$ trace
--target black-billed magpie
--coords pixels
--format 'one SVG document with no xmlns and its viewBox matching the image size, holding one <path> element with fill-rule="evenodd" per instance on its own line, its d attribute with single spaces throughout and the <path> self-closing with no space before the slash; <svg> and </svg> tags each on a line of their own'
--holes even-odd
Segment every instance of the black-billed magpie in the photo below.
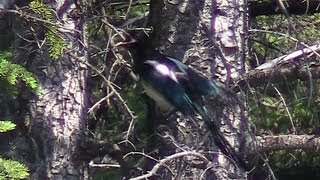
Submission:
<svg viewBox="0 0 320 180">
<path fill-rule="evenodd" d="M 238 164 L 242 166 L 245 164 L 243 162 L 238 156 L 235 151 L 219 130 L 214 119 L 209 114 L 205 108 L 201 103 L 201 99 L 205 96 L 212 96 L 217 97 L 223 94 L 222 89 L 214 82 L 201 75 L 180 61 L 165 55 L 154 49 L 149 40 L 144 39 L 139 41 L 134 40 L 130 43 L 126 45 L 132 55 L 134 63 L 133 67 L 133 71 L 137 76 L 146 92 L 149 97 L 154 100 L 157 105 L 162 111 L 167 112 L 175 110 L 180 111 L 183 115 L 192 120 L 194 120 L 196 114 L 199 114 L 205 122 L 213 136 L 216 144 L 226 156 L 231 157 Z"/>
</svg>

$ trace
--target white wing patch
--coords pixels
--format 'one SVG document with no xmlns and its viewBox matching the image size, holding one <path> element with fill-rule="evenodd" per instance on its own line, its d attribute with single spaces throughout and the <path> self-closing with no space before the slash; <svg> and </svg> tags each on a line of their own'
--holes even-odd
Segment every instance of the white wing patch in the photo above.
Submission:
<svg viewBox="0 0 320 180">
<path fill-rule="evenodd" d="M 156 66 L 155 64 L 155 69 L 160 73 L 164 75 L 170 76 L 170 71 L 168 67 L 162 64 L 157 64 Z"/>
<path fill-rule="evenodd" d="M 169 67 L 165 65 L 157 62 L 155 61 L 148 61 L 145 63 L 153 65 L 156 71 L 161 74 L 169 77 L 173 80 L 178 83 L 178 81 L 173 71 L 172 71 L 168 68 Z"/>
</svg>

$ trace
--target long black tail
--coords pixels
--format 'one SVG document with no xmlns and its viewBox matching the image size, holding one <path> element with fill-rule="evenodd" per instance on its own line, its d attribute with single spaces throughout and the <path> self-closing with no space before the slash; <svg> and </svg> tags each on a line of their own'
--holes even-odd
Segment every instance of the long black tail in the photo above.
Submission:
<svg viewBox="0 0 320 180">
<path fill-rule="evenodd" d="M 204 120 L 210 131 L 211 132 L 214 139 L 215 143 L 224 155 L 225 155 L 230 158 L 236 163 L 238 167 L 241 167 L 247 171 L 248 171 L 248 169 L 246 163 L 240 157 L 236 152 L 235 150 L 226 139 L 219 130 L 214 120 L 215 119 L 212 119 L 204 108 L 205 107 L 203 107 L 199 105 L 195 105 L 196 108 L 198 112 Z"/>
</svg>

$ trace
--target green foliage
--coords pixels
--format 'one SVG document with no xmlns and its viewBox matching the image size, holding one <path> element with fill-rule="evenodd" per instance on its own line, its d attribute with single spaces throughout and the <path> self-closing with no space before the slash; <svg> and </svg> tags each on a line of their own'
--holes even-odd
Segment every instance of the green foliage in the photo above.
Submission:
<svg viewBox="0 0 320 180">
<path fill-rule="evenodd" d="M 142 15 L 146 12 L 146 8 L 147 10 L 149 5 L 149 0 L 142 0 L 138 1 L 137 5 L 131 7 L 133 8 L 130 9 L 130 13 L 133 15 L 131 16 L 138 16 Z"/>
<path fill-rule="evenodd" d="M 0 85 L 1 89 L 0 96 L 0 109 L 2 106 L 6 106 L 8 105 L 7 103 L 13 100 L 15 100 L 18 93 L 18 91 L 15 85 L 10 84 L 5 77 L 0 77 Z M 0 111 L 1 113 L 1 108 Z"/>
<path fill-rule="evenodd" d="M 312 82 L 313 80 L 294 81 L 290 80 L 281 82 L 271 77 L 270 81 L 251 91 L 254 95 L 249 97 L 250 118 L 256 124 L 257 128 L 263 131 L 267 129 L 273 133 L 286 133 L 291 132 L 292 128 L 291 121 L 292 121 L 300 133 L 314 133 L 319 127 L 319 115 L 320 107 L 316 101 L 319 93 L 317 82 Z M 251 55 L 250 62 L 253 59 L 259 62 L 267 61 L 294 50 L 297 46 L 297 42 L 301 42 L 315 44 L 318 40 L 318 30 L 315 23 L 319 20 L 320 14 L 315 14 L 311 15 L 305 15 L 297 17 L 293 16 L 291 20 L 286 19 L 284 15 L 264 16 L 256 17 L 253 21 L 252 28 L 258 31 L 251 32 L 250 41 L 252 54 Z M 308 65 L 302 66 L 315 60 L 312 58 L 304 58 L 299 61 L 301 67 L 304 68 Z M 273 86 L 279 90 L 280 94 L 276 92 Z"/>
<path fill-rule="evenodd" d="M 33 74 L 28 71 L 23 67 L 17 64 L 15 64 L 9 61 L 11 54 L 10 52 L 0 52 L 0 79 L 4 79 L 8 81 L 11 85 L 17 85 L 17 83 L 20 79 L 21 80 L 28 86 L 32 89 L 34 90 L 38 90 L 39 85 L 36 79 L 33 75 Z"/>
<path fill-rule="evenodd" d="M 13 179 L 11 180 L 20 179 L 26 179 L 29 175 L 29 174 L 27 166 L 24 165 L 17 161 L 4 159 L 0 157 L 0 180 L 5 179 Z"/>
<path fill-rule="evenodd" d="M 52 14 L 48 7 L 44 4 L 43 3 L 43 2 L 39 0 L 35 0 L 30 2 L 29 6 L 36 14 L 40 15 L 40 17 L 46 20 L 52 20 Z"/>
<path fill-rule="evenodd" d="M 26 179 L 29 175 L 27 166 L 26 166 L 20 162 L 9 159 L 4 159 L 0 157 L 0 180 L 11 179 Z M 14 129 L 16 125 L 9 121 L 0 121 L 0 131 L 1 133 L 9 131 Z"/>
<path fill-rule="evenodd" d="M 306 150 L 299 149 L 295 150 L 281 150 L 270 153 L 271 157 L 270 155 L 269 161 L 274 165 L 274 170 L 285 168 L 299 167 L 304 166 L 315 167 L 319 167 L 320 165 L 320 156 L 319 152 L 311 150 Z"/>
<path fill-rule="evenodd" d="M 292 127 L 291 120 L 294 123 L 295 129 L 299 129 L 299 133 L 307 133 L 307 134 L 316 132 L 319 127 L 320 122 L 319 117 L 320 107 L 316 99 L 310 97 L 311 95 L 307 92 L 310 92 L 310 87 L 312 92 L 316 92 L 317 86 L 318 83 L 315 82 L 313 87 L 306 86 L 306 83 L 299 81 L 292 81 L 285 83 L 281 84 L 281 83 L 274 84 L 281 94 L 282 98 L 281 99 L 280 94 L 271 94 L 272 88 L 268 90 L 264 93 L 253 96 L 249 98 L 250 118 L 256 124 L 257 128 L 263 131 L 266 129 L 272 130 L 273 133 L 287 133 L 292 131 Z M 260 90 L 257 89 L 255 93 L 259 93 Z M 313 95 L 316 96 L 317 92 Z M 283 99 L 285 102 L 284 104 Z"/>
<path fill-rule="evenodd" d="M 123 135 L 122 130 L 124 121 L 123 120 L 123 114 L 121 111 L 124 109 L 119 109 L 118 105 L 112 104 L 108 107 L 108 110 L 104 113 L 104 117 L 107 122 L 108 123 L 104 123 L 103 127 L 98 127 L 104 130 L 100 131 L 95 136 L 99 139 L 103 139 L 107 138 L 108 140 L 121 139 L 123 138 Z M 136 122 L 137 120 L 138 124 L 142 126 L 145 125 L 147 110 L 145 103 L 141 98 L 141 97 L 137 95 L 129 84 L 125 84 L 122 96 L 126 99 L 126 103 L 130 109 L 134 112 L 137 117 Z M 146 134 L 142 132 L 138 134 Z M 119 133 L 114 133 L 117 132 Z"/>
<path fill-rule="evenodd" d="M 0 116 L 4 117 L 13 113 L 17 113 L 17 101 L 16 99 L 18 91 L 16 86 L 22 82 L 27 86 L 35 91 L 39 89 L 38 83 L 35 77 L 23 67 L 10 61 L 11 57 L 11 53 L 5 51 L 1 52 L 0 50 Z M 28 178 L 29 174 L 27 166 L 17 161 L 10 159 L 5 159 L 0 156 L 0 180 L 13 180 L 24 179 Z M 15 129 L 16 125 L 8 120 L 0 120 L 0 133 L 4 133 Z M 4 150 L 1 148 L 2 154 Z"/>
<path fill-rule="evenodd" d="M 133 110 L 136 114 L 138 118 L 138 121 L 144 121 L 146 119 L 147 109 L 147 108 L 144 102 L 141 98 L 141 97 L 136 94 L 138 93 L 134 91 L 131 87 L 127 85 L 124 89 L 124 92 L 126 96 L 127 101 L 129 108 Z"/>
<path fill-rule="evenodd" d="M 50 30 L 46 33 L 46 37 L 49 43 L 50 47 L 49 46 L 49 51 L 50 57 L 54 59 L 58 59 L 63 53 L 66 46 L 64 39 L 61 37 L 57 31 L 54 31 L 54 29 L 48 29 Z"/>
<path fill-rule="evenodd" d="M 117 170 L 107 171 L 97 170 L 95 173 L 95 177 L 94 175 L 93 180 L 107 180 L 105 179 L 112 180 L 116 180 L 121 179 L 121 175 L 122 175 L 120 171 L 121 170 Z"/>
<path fill-rule="evenodd" d="M 105 4 L 108 6 L 104 7 L 106 9 L 106 13 L 110 16 L 117 17 L 117 18 L 122 17 L 128 15 L 131 17 L 134 17 L 142 15 L 147 11 L 150 1 L 151 0 L 138 0 L 130 4 L 130 9 L 127 8 L 129 8 L 129 1 L 125 2 L 125 0 L 123 3 Z M 129 10 L 129 12 L 127 11 Z"/>
<path fill-rule="evenodd" d="M 293 125 L 297 135 L 302 134 L 318 134 L 320 126 L 319 79 L 312 79 L 312 76 L 298 80 L 299 76 L 287 76 L 291 79 L 275 79 L 271 74 L 269 80 L 255 89 L 251 89 L 251 93 L 248 97 L 249 118 L 255 125 L 257 134 L 267 134 L 271 135 L 282 134 L 293 134 Z M 300 44 L 317 44 L 319 40 L 317 25 L 320 17 L 320 14 L 308 14 L 301 16 L 292 16 L 290 20 L 286 19 L 284 15 L 264 16 L 259 16 L 252 21 L 252 30 L 249 40 L 251 57 L 248 58 L 251 64 L 252 59 L 259 63 L 263 63 L 285 54 L 305 47 Z M 301 149 L 295 150 L 282 150 L 270 152 L 266 152 L 267 158 L 273 170 L 278 171 L 283 171 L 285 169 L 293 174 L 297 174 L 294 169 L 298 167 L 311 167 L 317 169 L 314 171 L 319 171 L 320 163 L 320 155 L 318 151 Z M 299 59 L 291 64 L 274 69 L 279 71 L 288 66 L 294 66 L 298 64 L 299 68 L 304 69 L 314 62 L 317 62 L 317 58 L 310 56 Z"/>
<path fill-rule="evenodd" d="M 10 121 L 1 121 L 0 119 L 0 133 L 9 131 L 15 129 L 16 125 Z"/>
<path fill-rule="evenodd" d="M 35 1 L 30 2 L 29 6 L 38 17 L 42 19 L 45 23 L 43 24 L 45 25 L 47 29 L 47 33 L 45 35 L 48 43 L 50 47 L 49 48 L 49 53 L 51 58 L 54 59 L 58 59 L 63 53 L 65 49 L 66 45 L 61 33 L 59 33 L 57 29 L 58 29 L 57 22 L 53 17 L 52 12 L 42 1 L 38 0 L 33 0 Z"/>
</svg>

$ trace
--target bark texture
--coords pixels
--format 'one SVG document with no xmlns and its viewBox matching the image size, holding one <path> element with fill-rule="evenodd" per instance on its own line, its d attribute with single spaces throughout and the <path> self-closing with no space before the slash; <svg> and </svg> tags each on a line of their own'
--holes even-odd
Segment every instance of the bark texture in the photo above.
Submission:
<svg viewBox="0 0 320 180">
<path fill-rule="evenodd" d="M 258 136 L 256 137 L 257 141 L 257 147 L 259 152 L 264 152 L 280 150 L 300 149 L 313 150 L 318 151 L 319 146 L 320 142 L 318 135 L 294 135 L 290 134 L 292 135 L 272 135 Z"/>
<path fill-rule="evenodd" d="M 320 51 L 320 45 L 315 45 L 313 46 L 308 46 L 305 48 L 297 50 L 289 54 L 284 55 L 271 60 L 252 70 L 246 73 L 245 78 L 241 77 L 241 78 L 237 84 L 232 90 L 239 92 L 238 91 L 246 89 L 249 89 L 248 85 L 250 84 L 251 87 L 256 87 L 265 83 L 267 83 L 271 80 L 275 80 L 278 82 L 281 80 L 290 80 L 292 79 L 309 80 L 311 74 L 313 78 L 318 79 L 320 76 L 320 68 L 319 70 L 320 63 L 316 59 L 316 55 L 312 53 Z M 307 61 L 303 59 L 305 56 L 309 56 Z"/>
<path fill-rule="evenodd" d="M 87 100 L 86 87 L 87 69 L 83 63 L 88 59 L 84 48 L 85 40 L 84 24 L 81 16 L 75 16 L 72 12 L 77 9 L 74 1 L 66 0 L 62 0 L 49 4 L 57 13 L 59 17 L 59 31 L 65 40 L 66 46 L 66 51 L 59 60 L 54 60 L 49 57 L 48 46 L 35 47 L 36 51 L 30 52 L 21 50 L 21 46 L 27 42 L 19 37 L 26 37 L 36 33 L 39 37 L 32 36 L 32 38 L 41 38 L 40 32 L 31 33 L 30 26 L 23 26 L 17 23 L 16 28 L 20 34 L 16 38 L 16 61 L 26 62 L 31 71 L 36 75 L 40 83 L 41 88 L 39 94 L 35 95 L 29 104 L 30 109 L 26 114 L 28 121 L 28 140 L 31 144 L 28 151 L 29 157 L 25 160 L 31 168 L 31 179 L 66 179 L 70 180 L 75 179 L 85 179 L 85 173 L 86 163 L 82 161 L 79 155 L 79 144 L 84 137 L 86 128 Z M 40 30 L 42 29 L 32 25 L 34 30 Z"/>
</svg>

